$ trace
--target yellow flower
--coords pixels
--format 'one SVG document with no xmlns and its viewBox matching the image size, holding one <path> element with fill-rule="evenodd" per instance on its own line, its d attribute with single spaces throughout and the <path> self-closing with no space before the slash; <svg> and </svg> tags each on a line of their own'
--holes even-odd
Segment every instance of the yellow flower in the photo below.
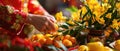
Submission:
<svg viewBox="0 0 120 51">
<path fill-rule="evenodd" d="M 75 23 L 71 20 L 69 20 L 68 23 L 74 25 Z"/>
<path fill-rule="evenodd" d="M 87 0 L 88 5 L 93 5 L 93 6 L 97 4 L 99 4 L 97 0 Z"/>
<path fill-rule="evenodd" d="M 105 21 L 103 17 L 102 18 L 98 17 L 96 17 L 96 21 L 101 24 L 104 24 Z"/>
<path fill-rule="evenodd" d="M 95 11 L 96 10 L 99 10 L 100 12 L 101 8 L 100 10 L 101 6 L 102 5 L 98 4 L 94 6 Z"/>
<path fill-rule="evenodd" d="M 103 17 L 99 20 L 100 25 L 101 24 L 104 24 L 105 21 Z"/>
<path fill-rule="evenodd" d="M 80 19 L 80 17 L 79 13 L 75 12 L 73 12 L 71 16 L 72 18 L 72 20 L 77 21 L 81 20 Z"/>
<path fill-rule="evenodd" d="M 55 16 L 57 21 L 60 22 L 65 21 L 66 17 L 63 16 L 62 12 L 58 12 Z"/>
<path fill-rule="evenodd" d="M 93 12 L 94 8 L 94 6 L 93 5 L 89 5 L 90 10 Z"/>
<path fill-rule="evenodd" d="M 96 16 L 98 17 L 95 17 L 96 21 L 99 21 L 100 17 Z"/>
<path fill-rule="evenodd" d="M 82 13 L 83 16 L 87 11 L 86 7 L 84 5 L 81 9 Z"/>
<path fill-rule="evenodd" d="M 111 8 L 111 5 L 107 3 L 103 3 L 102 6 L 108 9 L 109 8 Z"/>
<path fill-rule="evenodd" d="M 100 17 L 101 15 L 100 11 L 95 11 L 92 13 L 96 15 L 94 16 Z"/>
<path fill-rule="evenodd" d="M 120 26 L 120 22 L 118 22 L 119 28 Z"/>
<path fill-rule="evenodd" d="M 77 12 L 80 14 L 81 10 L 80 8 Z"/>
<path fill-rule="evenodd" d="M 92 10 L 93 14 L 96 14 L 94 15 L 99 17 L 105 12 L 105 8 L 103 7 L 99 4 L 95 5 L 97 6 L 94 6 L 93 10 L 92 8 L 93 12 Z"/>
<path fill-rule="evenodd" d="M 105 13 L 108 9 L 104 7 L 101 7 L 100 9 L 101 15 Z"/>
<path fill-rule="evenodd" d="M 112 27 L 113 29 L 117 29 L 118 31 L 119 27 L 118 20 L 114 19 L 112 22 L 111 28 Z"/>
<path fill-rule="evenodd" d="M 95 4 L 97 5 L 89 5 L 89 7 L 92 12 L 95 11 L 100 11 L 101 8 L 100 4 Z"/>
<path fill-rule="evenodd" d="M 120 3 L 116 3 L 116 8 L 120 9 Z"/>
<path fill-rule="evenodd" d="M 106 16 L 106 18 L 112 19 L 111 18 L 112 13 L 108 13 Z"/>
</svg>

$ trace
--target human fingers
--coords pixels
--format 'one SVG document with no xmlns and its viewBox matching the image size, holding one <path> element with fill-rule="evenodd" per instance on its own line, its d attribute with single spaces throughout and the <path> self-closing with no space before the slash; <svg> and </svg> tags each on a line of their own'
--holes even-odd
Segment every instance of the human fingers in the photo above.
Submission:
<svg viewBox="0 0 120 51">
<path fill-rule="evenodd" d="M 56 20 L 54 16 L 50 15 L 46 15 L 52 22 L 56 22 Z"/>
<path fill-rule="evenodd" d="M 49 31 L 53 32 L 54 30 L 55 32 L 55 27 L 53 22 L 49 21 L 49 26 L 48 27 Z"/>
</svg>

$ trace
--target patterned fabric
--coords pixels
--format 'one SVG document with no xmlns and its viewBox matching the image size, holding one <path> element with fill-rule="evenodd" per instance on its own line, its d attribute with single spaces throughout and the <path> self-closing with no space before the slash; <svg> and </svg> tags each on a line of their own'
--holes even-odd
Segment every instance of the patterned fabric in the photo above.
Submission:
<svg viewBox="0 0 120 51">
<path fill-rule="evenodd" d="M 7 34 L 12 35 L 19 35 L 23 28 L 25 24 L 23 21 L 25 21 L 26 17 L 27 17 L 25 13 L 19 11 L 14 9 L 13 7 L 9 6 L 0 6 L 0 26 L 1 28 L 6 30 L 7 32 Z M 3 34 L 1 30 L 0 31 L 2 34 Z"/>
<path fill-rule="evenodd" d="M 25 28 L 30 26 L 27 25 L 27 26 L 26 25 L 25 22 L 25 21 L 27 17 L 27 13 L 23 11 L 26 11 L 22 9 L 28 9 L 28 13 L 38 14 L 42 15 L 40 14 L 45 14 L 46 12 L 39 4 L 37 1 L 38 0 L 30 0 L 27 2 L 26 2 L 28 7 L 25 8 L 24 6 L 25 6 L 24 2 L 22 2 L 26 0 L 0 0 L 0 34 L 7 34 L 14 37 L 15 36 L 19 36 L 23 38 L 27 36 L 24 31 L 26 31 L 22 29 L 27 29 Z M 25 27 L 23 26 L 26 26 L 26 27 Z"/>
</svg>

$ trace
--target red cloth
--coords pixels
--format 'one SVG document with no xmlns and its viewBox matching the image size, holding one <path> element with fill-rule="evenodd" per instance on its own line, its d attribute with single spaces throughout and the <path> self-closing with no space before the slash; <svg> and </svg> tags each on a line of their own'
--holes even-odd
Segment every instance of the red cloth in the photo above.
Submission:
<svg viewBox="0 0 120 51">
<path fill-rule="evenodd" d="M 3 5 L 8 5 L 12 6 L 16 9 L 18 10 L 22 10 L 23 5 L 22 4 L 22 0 L 0 0 L 0 3 Z"/>
</svg>

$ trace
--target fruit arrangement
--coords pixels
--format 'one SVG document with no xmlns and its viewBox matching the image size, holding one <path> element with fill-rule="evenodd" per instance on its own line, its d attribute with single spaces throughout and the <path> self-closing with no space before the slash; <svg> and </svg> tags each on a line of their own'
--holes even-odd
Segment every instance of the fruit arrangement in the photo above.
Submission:
<svg viewBox="0 0 120 51">
<path fill-rule="evenodd" d="M 90 42 L 92 43 L 88 43 L 87 45 L 81 45 L 78 49 L 78 51 L 114 51 L 112 49 L 106 46 L 105 46 L 100 42 Z"/>
<path fill-rule="evenodd" d="M 120 40 L 116 40 L 114 43 L 113 45 L 112 43 L 113 47 L 114 48 L 107 47 L 109 46 L 104 46 L 101 42 L 97 41 L 99 42 L 91 42 L 86 45 L 81 45 L 78 47 L 78 51 L 120 51 Z"/>
<path fill-rule="evenodd" d="M 31 41 L 35 42 L 39 42 L 42 46 L 46 46 L 53 45 L 58 48 L 61 48 L 60 42 L 58 41 L 61 41 L 64 46 L 67 47 L 72 47 L 76 45 L 77 43 L 75 37 L 73 37 L 69 35 L 64 35 L 66 36 L 60 35 L 56 35 L 48 34 L 42 35 L 44 34 L 37 34 L 33 35 L 30 39 L 31 39 Z"/>
</svg>

